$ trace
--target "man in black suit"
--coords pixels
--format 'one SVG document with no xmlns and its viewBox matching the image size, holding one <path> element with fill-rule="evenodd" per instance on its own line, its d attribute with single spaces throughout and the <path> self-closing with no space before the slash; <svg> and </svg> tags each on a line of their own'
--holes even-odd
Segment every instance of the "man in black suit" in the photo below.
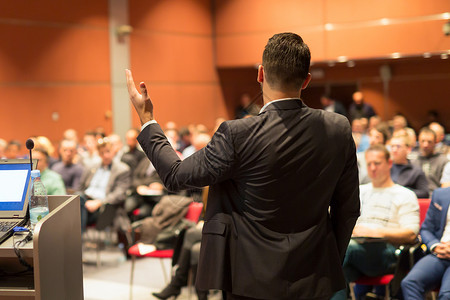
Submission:
<svg viewBox="0 0 450 300">
<path fill-rule="evenodd" d="M 359 215 L 359 190 L 355 148 L 348 120 L 341 115 L 309 108 L 300 99 L 301 92 L 309 83 L 310 51 L 299 35 L 291 33 L 280 33 L 270 38 L 264 50 L 262 64 L 258 70 L 257 80 L 262 86 L 264 106 L 258 116 L 223 122 L 206 147 L 181 162 L 153 117 L 153 105 L 148 95 L 145 83 L 140 82 L 140 94 L 136 89 L 131 72 L 126 70 L 129 95 L 143 125 L 138 140 L 147 155 L 154 165 L 166 187 L 171 190 L 210 185 L 196 285 L 199 290 L 218 289 L 226 291 L 228 299 L 328 299 L 336 291 L 346 286 L 341 266 L 354 225 Z"/>
</svg>

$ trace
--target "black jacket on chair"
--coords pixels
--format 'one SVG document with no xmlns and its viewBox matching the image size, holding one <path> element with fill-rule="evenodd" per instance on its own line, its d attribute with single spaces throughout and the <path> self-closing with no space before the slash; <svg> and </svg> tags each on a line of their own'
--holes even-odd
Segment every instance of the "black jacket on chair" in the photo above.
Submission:
<svg viewBox="0 0 450 300">
<path fill-rule="evenodd" d="M 358 176 L 355 149 L 348 120 L 337 114 L 309 108 L 299 99 L 290 99 L 270 103 L 257 117 L 223 122 L 207 146 L 181 162 L 168 142 L 158 124 L 151 124 L 142 130 L 138 140 L 169 190 L 175 190 L 210 185 L 196 285 L 199 290 L 219 289 L 243 296 L 261 299 L 306 299 L 329 296 L 346 285 L 341 266 L 352 231 L 360 211 Z"/>
</svg>

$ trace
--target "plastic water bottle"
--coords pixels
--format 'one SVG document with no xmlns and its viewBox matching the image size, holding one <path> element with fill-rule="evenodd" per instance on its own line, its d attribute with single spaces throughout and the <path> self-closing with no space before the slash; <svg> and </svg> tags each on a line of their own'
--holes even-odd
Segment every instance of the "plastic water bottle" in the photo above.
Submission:
<svg viewBox="0 0 450 300">
<path fill-rule="evenodd" d="M 32 183 L 29 202 L 31 228 L 34 230 L 35 224 L 39 221 L 49 213 L 48 204 L 48 198 L 46 189 L 41 180 L 40 175 L 40 170 L 32 170 L 31 173 Z"/>
</svg>

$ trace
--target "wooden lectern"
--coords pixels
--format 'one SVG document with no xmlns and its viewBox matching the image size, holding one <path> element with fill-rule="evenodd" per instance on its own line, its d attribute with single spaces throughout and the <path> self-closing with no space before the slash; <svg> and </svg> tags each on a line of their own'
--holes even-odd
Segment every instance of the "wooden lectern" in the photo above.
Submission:
<svg viewBox="0 0 450 300">
<path fill-rule="evenodd" d="M 14 250 L 13 242 L 22 239 L 22 237 L 10 238 L 0 245 L 0 299 L 23 300 L 35 299 L 40 300 L 83 300 L 83 282 L 80 217 L 80 197 L 75 195 L 67 196 L 48 196 L 49 214 L 36 224 L 33 240 L 19 248 L 23 256 L 28 263 L 34 266 L 34 273 L 12 275 L 7 275 L 27 269 L 20 264 Z"/>
</svg>

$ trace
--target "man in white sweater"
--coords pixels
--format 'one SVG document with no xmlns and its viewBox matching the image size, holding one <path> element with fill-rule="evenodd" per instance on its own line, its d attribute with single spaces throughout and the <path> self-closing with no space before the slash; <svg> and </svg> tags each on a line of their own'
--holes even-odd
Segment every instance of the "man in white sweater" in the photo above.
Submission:
<svg viewBox="0 0 450 300">
<path fill-rule="evenodd" d="M 344 274 L 347 282 L 352 282 L 363 276 L 377 276 L 389 273 L 396 261 L 395 250 L 398 245 L 413 243 L 419 230 L 419 208 L 416 195 L 412 191 L 393 182 L 390 175 L 392 164 L 389 153 L 383 145 L 372 145 L 366 152 L 366 159 L 368 174 L 372 181 L 370 184 L 360 185 L 361 215 L 356 224 L 346 254 L 343 265 Z M 332 299 L 346 299 L 345 289 L 335 294 Z"/>
</svg>

